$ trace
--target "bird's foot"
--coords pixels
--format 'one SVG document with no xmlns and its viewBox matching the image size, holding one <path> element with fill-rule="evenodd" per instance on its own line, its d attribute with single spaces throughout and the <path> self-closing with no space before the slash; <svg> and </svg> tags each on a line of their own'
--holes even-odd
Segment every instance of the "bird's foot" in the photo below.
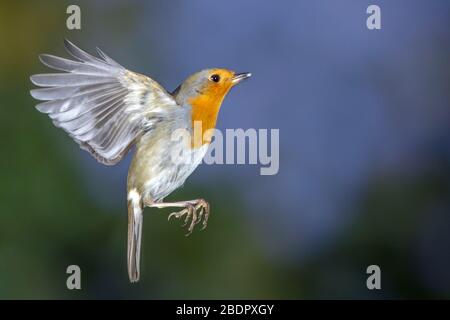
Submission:
<svg viewBox="0 0 450 320">
<path fill-rule="evenodd" d="M 201 220 L 202 222 L 202 226 L 201 230 L 204 230 L 207 226 L 208 221 L 210 213 L 210 206 L 208 202 L 206 200 L 202 199 L 198 199 L 196 204 L 195 207 L 196 210 L 200 210 L 199 213 L 196 223 L 197 225 Z"/>
<path fill-rule="evenodd" d="M 189 224 L 187 236 L 191 234 L 194 228 L 198 223 L 202 222 L 202 231 L 206 228 L 210 212 L 210 208 L 209 203 L 202 199 L 198 199 L 196 200 L 186 201 L 184 209 L 178 212 L 174 212 L 169 215 L 168 220 L 174 217 L 178 219 L 184 217 L 184 222 L 183 227 Z"/>
</svg>

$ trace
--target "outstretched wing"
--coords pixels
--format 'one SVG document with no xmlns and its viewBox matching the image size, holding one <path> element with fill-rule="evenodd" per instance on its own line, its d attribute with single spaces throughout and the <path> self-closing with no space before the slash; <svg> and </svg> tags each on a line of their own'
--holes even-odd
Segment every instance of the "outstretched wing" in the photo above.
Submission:
<svg viewBox="0 0 450 320">
<path fill-rule="evenodd" d="M 155 81 L 145 76 L 129 71 L 97 49 L 101 59 L 95 57 L 83 51 L 67 40 L 64 41 L 67 52 L 78 61 L 75 61 L 47 54 L 40 55 L 41 62 L 50 68 L 65 72 L 32 75 L 30 79 L 36 85 L 44 88 L 30 90 L 31 94 L 35 99 L 46 101 L 35 106 L 41 113 L 47 113 L 53 121 L 54 125 L 63 129 L 84 149 L 89 151 L 99 162 L 109 165 L 113 165 L 120 161 L 139 136 L 155 127 L 158 123 L 180 109 L 173 98 Z"/>
</svg>

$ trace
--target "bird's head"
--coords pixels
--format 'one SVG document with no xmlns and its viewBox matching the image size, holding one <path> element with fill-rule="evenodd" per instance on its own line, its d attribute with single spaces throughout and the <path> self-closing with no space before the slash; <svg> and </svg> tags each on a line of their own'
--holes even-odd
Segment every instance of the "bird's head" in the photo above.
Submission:
<svg viewBox="0 0 450 320">
<path fill-rule="evenodd" d="M 203 70 L 192 75 L 185 80 L 173 93 L 178 103 L 182 105 L 186 104 L 190 104 L 189 101 L 201 97 L 208 100 L 221 102 L 232 87 L 251 76 L 251 73 L 236 73 L 233 71 L 226 69 L 215 68 L 213 69 L 209 69 Z"/>
<path fill-rule="evenodd" d="M 239 73 L 226 69 L 215 68 L 203 70 L 192 75 L 185 80 L 173 93 L 174 98 L 179 104 L 184 106 L 189 105 L 192 109 L 192 122 L 194 127 L 194 122 L 201 122 L 202 126 L 202 133 L 215 127 L 217 116 L 223 100 L 232 87 L 251 76 L 251 73 Z M 201 142 L 209 142 L 211 137 L 204 137 L 205 141 Z"/>
</svg>

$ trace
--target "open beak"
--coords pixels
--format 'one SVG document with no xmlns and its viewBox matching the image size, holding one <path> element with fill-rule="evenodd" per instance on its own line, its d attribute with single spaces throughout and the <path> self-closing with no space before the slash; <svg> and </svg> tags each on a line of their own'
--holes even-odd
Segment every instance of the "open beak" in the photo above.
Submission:
<svg viewBox="0 0 450 320">
<path fill-rule="evenodd" d="M 238 73 L 233 76 L 232 81 L 233 86 L 250 77 L 251 77 L 252 74 L 247 72 L 243 72 L 245 73 Z"/>
</svg>

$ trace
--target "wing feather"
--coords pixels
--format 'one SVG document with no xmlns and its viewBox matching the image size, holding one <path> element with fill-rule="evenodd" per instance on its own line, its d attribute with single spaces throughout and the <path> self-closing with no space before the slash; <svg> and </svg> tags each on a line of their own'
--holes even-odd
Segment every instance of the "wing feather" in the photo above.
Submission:
<svg viewBox="0 0 450 320">
<path fill-rule="evenodd" d="M 52 100 L 65 99 L 76 96 L 84 94 L 94 94 L 98 92 L 102 92 L 111 89 L 117 89 L 117 84 L 105 83 L 107 84 L 95 85 L 91 85 L 75 87 L 52 87 L 35 89 L 29 90 L 33 98 L 44 101 Z"/>
<path fill-rule="evenodd" d="M 99 70 L 99 68 L 88 64 L 59 57 L 52 55 L 45 54 L 41 54 L 39 57 L 40 61 L 46 66 L 56 70 L 68 72 L 77 72 L 78 74 L 95 75 L 100 75 L 100 77 L 105 70 Z"/>
<path fill-rule="evenodd" d="M 45 101 L 36 105 L 37 110 L 48 115 L 52 120 L 55 126 L 60 127 L 84 149 L 88 151 L 100 162 L 110 165 L 117 163 L 125 155 L 137 138 L 145 132 L 151 130 L 164 118 L 171 119 L 182 109 L 168 93 L 155 81 L 145 76 L 128 70 L 123 67 L 97 48 L 100 58 L 95 57 L 78 48 L 71 41 L 65 40 L 65 47 L 68 52 L 76 61 L 47 54 L 40 55 L 40 59 L 43 64 L 62 73 L 37 74 L 30 77 L 31 81 L 36 85 L 43 88 L 32 89 L 30 93 L 35 99 Z"/>
</svg>

